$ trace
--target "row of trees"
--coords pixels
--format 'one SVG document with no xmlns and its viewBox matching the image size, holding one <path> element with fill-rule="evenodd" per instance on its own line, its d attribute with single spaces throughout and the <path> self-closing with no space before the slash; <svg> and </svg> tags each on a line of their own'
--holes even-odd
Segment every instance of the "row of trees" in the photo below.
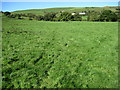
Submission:
<svg viewBox="0 0 120 90">
<path fill-rule="evenodd" d="M 81 15 L 77 14 L 73 15 L 70 15 L 72 14 L 67 12 L 63 12 L 61 13 L 48 13 L 43 16 L 38 16 L 37 20 L 41 20 L 50 21 L 81 21 L 82 19 Z"/>
<path fill-rule="evenodd" d="M 22 19 L 23 17 L 27 17 L 30 19 L 28 20 L 33 20 L 33 19 L 37 20 L 50 21 L 81 21 L 82 19 L 81 15 L 77 14 L 74 15 L 74 16 L 70 14 L 72 13 L 66 12 L 52 13 L 46 13 L 44 16 L 40 15 L 35 15 L 31 13 L 25 14 L 12 14 L 9 12 L 4 12 L 4 16 L 5 15 L 11 18 L 15 18 Z"/>
<path fill-rule="evenodd" d="M 3 12 L 4 14 L 5 15 L 11 18 L 15 18 L 22 19 L 24 17 L 28 17 L 30 21 L 31 20 L 33 20 L 33 19 L 38 20 L 42 21 L 40 20 L 47 21 L 82 21 L 82 15 L 80 15 L 77 13 L 74 15 L 70 14 L 72 13 L 66 12 L 62 12 L 50 13 L 46 13 L 44 16 L 40 15 L 37 16 L 31 13 L 25 14 L 12 14 L 9 12 Z M 98 12 L 99 13 L 93 12 L 86 13 L 87 19 L 85 20 L 90 21 L 120 21 L 120 19 L 119 15 L 118 15 L 110 10 L 104 10 L 104 11 L 100 13 Z"/>
<path fill-rule="evenodd" d="M 9 17 L 10 18 L 14 18 L 23 19 L 23 17 L 29 17 L 29 20 L 31 20 L 37 16 L 31 13 L 25 14 L 13 14 L 9 12 L 2 12 L 4 15 Z"/>
<path fill-rule="evenodd" d="M 110 10 L 105 10 L 107 11 L 103 11 L 99 18 L 101 22 L 102 21 L 117 21 L 118 17 L 115 13 Z"/>
<path fill-rule="evenodd" d="M 118 15 L 110 10 L 105 10 L 101 13 L 90 13 L 88 16 L 88 21 L 114 21 L 112 22 L 116 21 L 119 21 L 119 15 Z"/>
<path fill-rule="evenodd" d="M 71 15 L 72 14 L 67 12 L 53 13 L 46 13 L 43 17 L 42 15 L 38 15 L 38 16 L 31 13 L 25 14 L 12 14 L 9 12 L 4 12 L 4 15 L 10 17 L 11 18 L 15 18 L 22 19 L 24 17 L 28 17 L 30 21 L 31 20 L 34 20 L 32 19 L 38 20 L 51 21 L 81 21 L 82 20 L 81 15 L 77 14 L 73 15 L 75 16 Z"/>
</svg>

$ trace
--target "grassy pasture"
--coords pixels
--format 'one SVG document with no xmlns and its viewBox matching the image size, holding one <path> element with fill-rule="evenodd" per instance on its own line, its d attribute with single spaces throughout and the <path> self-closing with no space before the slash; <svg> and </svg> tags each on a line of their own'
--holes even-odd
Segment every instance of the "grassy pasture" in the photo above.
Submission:
<svg viewBox="0 0 120 90">
<path fill-rule="evenodd" d="M 71 13 L 74 12 L 80 12 L 84 11 L 82 12 L 87 11 L 91 11 L 100 12 L 104 10 L 110 10 L 114 12 L 116 12 L 116 9 L 119 7 L 60 7 L 62 8 L 58 7 L 60 8 L 54 8 L 40 9 L 35 9 L 23 10 L 12 12 L 13 13 L 18 13 L 18 14 L 22 13 L 27 14 L 28 13 L 32 13 L 36 15 L 44 15 L 44 14 L 49 12 L 53 12 L 66 11 Z"/>
<path fill-rule="evenodd" d="M 15 13 L 19 13 L 17 14 L 22 13 L 27 14 L 28 13 L 32 13 L 38 15 L 45 15 L 43 14 L 51 12 L 55 12 L 64 11 L 62 10 L 67 11 L 70 9 L 72 9 L 72 7 L 67 7 L 65 8 L 55 8 L 41 9 L 35 9 L 23 10 L 12 12 Z M 74 8 L 73 7 L 73 9 L 74 9 Z"/>
<path fill-rule="evenodd" d="M 117 88 L 118 80 L 118 55 L 117 57 L 118 49 L 118 22 L 81 22 L 77 21 L 63 22 L 54 22 L 40 21 L 18 20 L 3 17 L 3 29 L 2 34 L 3 40 L 2 46 L 3 64 L 2 68 L 3 80 L 3 87 L 12 88 L 12 87 L 17 88 L 44 88 L 42 87 L 51 88 L 107 88 Z"/>
</svg>

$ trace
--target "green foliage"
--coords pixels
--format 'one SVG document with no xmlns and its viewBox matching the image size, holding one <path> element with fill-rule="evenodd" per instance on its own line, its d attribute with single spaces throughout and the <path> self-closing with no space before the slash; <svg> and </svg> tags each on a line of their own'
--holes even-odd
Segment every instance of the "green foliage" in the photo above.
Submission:
<svg viewBox="0 0 120 90">
<path fill-rule="evenodd" d="M 117 29 L 118 23 L 116 22 L 78 22 L 74 21 L 66 22 L 53 22 L 39 21 L 20 20 L 3 17 L 3 25 L 2 36 L 3 40 L 2 45 L 2 54 L 3 58 L 2 63 L 2 76 L 3 74 L 2 81 L 3 81 L 2 86 L 4 88 L 117 88 L 118 82 L 118 27 Z"/>
<path fill-rule="evenodd" d="M 4 12 L 5 17 L 6 16 L 8 16 L 12 13 L 8 12 Z"/>
<path fill-rule="evenodd" d="M 29 13 L 28 12 L 27 17 L 29 17 L 29 20 L 32 20 L 37 16 L 31 13 Z"/>
<path fill-rule="evenodd" d="M 95 12 L 92 12 L 88 14 L 88 16 L 87 20 L 90 21 L 99 21 L 99 17 L 100 15 L 99 14 Z"/>
<path fill-rule="evenodd" d="M 24 18 L 25 19 L 33 20 L 37 20 L 41 21 L 39 20 L 50 21 L 119 21 L 119 16 L 115 14 L 118 14 L 119 13 L 118 9 L 119 11 L 118 7 L 87 7 L 81 8 L 69 7 L 67 8 L 56 8 L 40 9 L 24 10 L 12 12 L 12 15 L 8 15 L 10 16 L 8 17 L 15 18 L 14 14 L 18 14 L 22 17 L 18 17 L 18 19 Z M 77 13 L 83 12 L 87 14 L 79 16 L 79 13 L 77 16 L 77 14 L 72 16 L 71 14 L 74 12 Z M 104 14 L 99 14 L 102 12 Z"/>
<path fill-rule="evenodd" d="M 7 17 L 13 18 L 16 18 L 16 14 L 12 14 Z"/>
<path fill-rule="evenodd" d="M 45 18 L 41 15 L 37 16 L 36 15 L 36 20 L 38 20 L 39 21 L 44 19 Z"/>
<path fill-rule="evenodd" d="M 71 15 L 72 17 L 71 13 L 66 12 L 62 12 L 59 18 L 59 21 L 70 21 L 71 19 Z"/>
<path fill-rule="evenodd" d="M 104 10 L 100 16 L 100 21 L 117 21 L 117 15 L 113 12 L 110 10 Z"/>
<path fill-rule="evenodd" d="M 21 14 L 16 14 L 15 16 L 19 19 L 21 19 Z"/>
<path fill-rule="evenodd" d="M 119 23 L 120 21 L 120 14 L 118 14 L 117 16 Z"/>
<path fill-rule="evenodd" d="M 43 18 L 45 21 L 54 21 L 52 20 L 56 17 L 56 13 L 46 13 Z"/>
<path fill-rule="evenodd" d="M 77 14 L 76 13 L 73 17 L 73 21 L 81 21 L 82 19 L 81 15 Z"/>
</svg>

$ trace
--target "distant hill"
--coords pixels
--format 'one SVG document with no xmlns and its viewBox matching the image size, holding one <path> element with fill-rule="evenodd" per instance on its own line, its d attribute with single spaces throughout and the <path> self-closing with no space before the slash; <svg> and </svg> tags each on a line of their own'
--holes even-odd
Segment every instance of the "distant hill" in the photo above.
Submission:
<svg viewBox="0 0 120 90">
<path fill-rule="evenodd" d="M 15 11 L 11 13 L 24 13 L 22 14 L 32 13 L 38 15 L 44 15 L 45 13 L 52 12 L 58 12 L 62 11 L 73 12 L 80 12 L 91 11 L 100 12 L 104 10 L 110 10 L 114 12 L 117 12 L 116 8 L 117 10 L 118 6 L 117 6 L 107 6 L 103 7 L 66 7 L 54 8 L 40 9 L 33 9 L 25 10 Z"/>
</svg>

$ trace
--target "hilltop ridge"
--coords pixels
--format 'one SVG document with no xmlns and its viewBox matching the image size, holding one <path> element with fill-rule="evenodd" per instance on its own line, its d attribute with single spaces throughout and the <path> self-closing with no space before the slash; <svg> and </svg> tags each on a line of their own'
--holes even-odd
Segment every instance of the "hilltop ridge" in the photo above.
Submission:
<svg viewBox="0 0 120 90">
<path fill-rule="evenodd" d="M 52 8 L 38 9 L 33 9 L 21 10 L 15 11 L 11 13 L 24 13 L 24 14 L 28 13 L 32 13 L 38 15 L 38 14 L 43 15 L 46 13 L 52 12 L 56 12 L 63 11 L 63 10 L 69 12 L 78 12 L 91 11 L 100 12 L 104 10 L 110 10 L 114 12 L 116 12 L 116 9 L 119 7 L 117 6 L 107 6 L 103 7 L 62 7 Z"/>
</svg>

